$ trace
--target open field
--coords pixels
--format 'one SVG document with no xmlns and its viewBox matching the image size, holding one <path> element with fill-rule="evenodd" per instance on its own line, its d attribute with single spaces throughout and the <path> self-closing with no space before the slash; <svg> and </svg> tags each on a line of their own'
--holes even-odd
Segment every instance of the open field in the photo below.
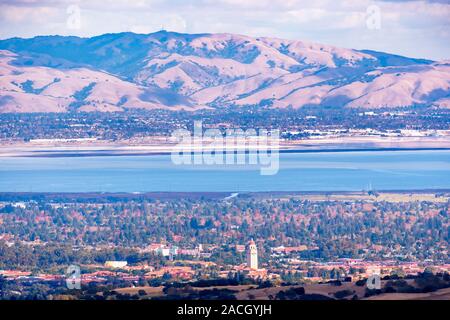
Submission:
<svg viewBox="0 0 450 320">
<path fill-rule="evenodd" d="M 450 288 L 444 288 L 434 292 L 426 293 L 398 293 L 382 294 L 374 296 L 367 298 L 367 300 L 450 300 Z"/>
<path fill-rule="evenodd" d="M 196 291 L 218 289 L 226 289 L 236 291 L 235 296 L 238 300 L 269 300 L 274 298 L 281 291 L 285 291 L 294 288 L 305 287 L 305 293 L 309 295 L 319 295 L 334 299 L 336 292 L 347 290 L 350 294 L 343 299 L 351 299 L 356 295 L 358 299 L 369 300 L 450 300 L 450 288 L 441 289 L 434 292 L 424 293 L 385 293 L 368 297 L 364 297 L 366 288 L 365 286 L 356 286 L 355 283 L 344 283 L 339 286 L 331 284 L 318 284 L 320 283 L 290 286 L 281 286 L 266 288 L 259 288 L 255 285 L 222 286 L 202 287 L 193 287 L 192 289 Z M 155 287 L 146 286 L 142 287 L 135 287 L 115 289 L 115 291 L 121 294 L 128 294 L 133 295 L 138 294 L 142 289 L 146 293 L 145 298 L 150 298 L 164 296 L 163 290 L 164 286 Z M 387 281 L 382 281 L 383 285 Z"/>
<path fill-rule="evenodd" d="M 316 201 L 375 201 L 379 202 L 383 201 L 388 202 L 411 202 L 420 201 L 435 202 L 444 203 L 450 200 L 450 195 L 446 194 L 440 195 L 433 193 L 397 192 L 380 192 L 375 195 L 370 195 L 366 193 L 355 194 L 336 194 L 308 195 L 304 195 L 294 196 L 294 198 L 305 200 Z"/>
<path fill-rule="evenodd" d="M 146 296 L 150 297 L 154 297 L 163 295 L 163 286 L 155 287 L 147 286 L 143 286 L 145 287 L 137 287 L 121 288 L 113 290 L 115 291 L 122 294 L 128 294 L 132 295 L 137 294 L 140 290 L 144 290 L 146 292 Z"/>
<path fill-rule="evenodd" d="M 285 291 L 292 288 L 298 288 L 302 287 L 305 288 L 305 294 L 316 294 L 326 296 L 334 299 L 334 293 L 344 290 L 349 290 L 355 293 L 349 296 L 351 299 L 355 294 L 359 297 L 363 297 L 364 293 L 365 287 L 359 287 L 352 283 L 344 283 L 340 286 L 336 286 L 331 284 L 310 284 L 294 286 L 279 287 L 275 287 L 260 289 L 251 289 L 238 292 L 236 296 L 238 300 L 246 300 L 250 299 L 261 300 L 268 300 L 272 297 L 274 297 L 281 291 Z"/>
</svg>

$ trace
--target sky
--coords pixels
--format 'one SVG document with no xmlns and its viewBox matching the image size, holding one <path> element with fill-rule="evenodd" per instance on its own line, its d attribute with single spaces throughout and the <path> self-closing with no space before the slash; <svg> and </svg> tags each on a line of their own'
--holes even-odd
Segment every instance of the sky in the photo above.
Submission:
<svg viewBox="0 0 450 320">
<path fill-rule="evenodd" d="M 86 37 L 108 33 L 124 32 L 149 33 L 163 30 L 187 33 L 234 33 L 252 36 L 268 36 L 288 39 L 305 40 L 348 48 L 376 50 L 413 57 L 437 60 L 450 59 L 450 0 L 431 0 L 427 1 L 405 0 L 221 0 L 62 0 L 0 0 L 0 38 L 23 37 L 31 37 L 39 35 L 73 35 Z"/>
</svg>

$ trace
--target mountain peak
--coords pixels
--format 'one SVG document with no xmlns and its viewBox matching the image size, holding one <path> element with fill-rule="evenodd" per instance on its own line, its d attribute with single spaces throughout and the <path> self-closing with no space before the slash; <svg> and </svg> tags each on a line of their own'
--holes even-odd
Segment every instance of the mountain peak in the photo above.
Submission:
<svg viewBox="0 0 450 320">
<path fill-rule="evenodd" d="M 116 111 L 134 108 L 193 109 L 207 107 L 247 106 L 300 107 L 308 105 L 375 108 L 380 107 L 400 107 L 418 105 L 448 105 L 449 87 L 449 65 L 422 59 L 414 59 L 375 51 L 346 49 L 312 42 L 265 37 L 252 37 L 227 33 L 215 34 L 187 34 L 161 30 L 151 34 L 138 34 L 130 32 L 106 34 L 88 38 L 57 36 L 43 36 L 27 39 L 14 38 L 0 41 L 0 87 L 1 93 L 0 112 L 57 111 Z"/>
</svg>

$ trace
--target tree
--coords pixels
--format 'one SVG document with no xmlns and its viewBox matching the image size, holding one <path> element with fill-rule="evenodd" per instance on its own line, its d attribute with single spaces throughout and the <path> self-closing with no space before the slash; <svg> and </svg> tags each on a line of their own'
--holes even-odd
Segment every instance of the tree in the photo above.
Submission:
<svg viewBox="0 0 450 320">
<path fill-rule="evenodd" d="M 146 291 L 142 289 L 141 288 L 138 292 L 138 295 L 141 296 L 145 296 L 146 295 Z"/>
</svg>

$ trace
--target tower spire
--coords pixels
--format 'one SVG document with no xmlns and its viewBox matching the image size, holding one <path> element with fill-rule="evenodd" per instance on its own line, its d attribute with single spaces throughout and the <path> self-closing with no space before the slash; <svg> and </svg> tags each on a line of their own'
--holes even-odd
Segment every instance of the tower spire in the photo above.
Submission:
<svg viewBox="0 0 450 320">
<path fill-rule="evenodd" d="M 247 253 L 247 267 L 251 269 L 258 269 L 258 256 L 256 243 L 254 242 L 253 237 L 248 244 Z"/>
</svg>

